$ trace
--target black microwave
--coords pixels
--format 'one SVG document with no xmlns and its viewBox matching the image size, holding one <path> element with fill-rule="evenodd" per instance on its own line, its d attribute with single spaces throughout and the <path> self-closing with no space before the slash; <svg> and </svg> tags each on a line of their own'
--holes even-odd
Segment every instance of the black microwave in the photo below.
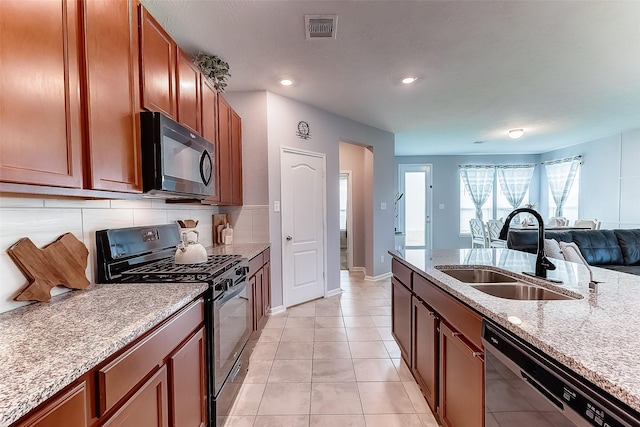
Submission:
<svg viewBox="0 0 640 427">
<path fill-rule="evenodd" d="M 202 199 L 215 195 L 215 164 L 214 145 L 195 133 L 161 113 L 144 111 L 140 113 L 141 127 L 143 190 L 147 197 Z"/>
</svg>

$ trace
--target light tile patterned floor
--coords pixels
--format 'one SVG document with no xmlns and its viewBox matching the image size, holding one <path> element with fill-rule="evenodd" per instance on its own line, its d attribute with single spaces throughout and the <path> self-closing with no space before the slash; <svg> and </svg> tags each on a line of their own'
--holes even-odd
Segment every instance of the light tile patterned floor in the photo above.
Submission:
<svg viewBox="0 0 640 427">
<path fill-rule="evenodd" d="M 254 348 L 250 363 L 250 370 L 229 417 L 224 420 L 224 427 L 366 427 L 434 427 L 438 426 L 409 370 L 401 360 L 399 350 L 391 335 L 390 280 L 376 282 L 364 281 L 361 273 L 351 274 L 341 271 L 342 295 L 326 299 L 321 299 L 294 307 L 281 314 L 270 317 Z"/>
</svg>

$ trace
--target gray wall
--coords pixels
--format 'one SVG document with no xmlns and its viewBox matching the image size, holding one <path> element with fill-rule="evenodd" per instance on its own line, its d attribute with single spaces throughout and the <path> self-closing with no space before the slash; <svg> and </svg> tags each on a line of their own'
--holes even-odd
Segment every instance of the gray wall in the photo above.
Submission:
<svg viewBox="0 0 640 427">
<path fill-rule="evenodd" d="M 584 158 L 581 168 L 579 210 L 579 218 L 596 219 L 602 222 L 601 228 L 640 228 L 640 129 L 635 129 L 624 133 L 545 153 L 540 156 L 542 161 L 558 159 L 579 155 Z M 548 188 L 546 174 L 541 175 L 541 192 L 542 212 L 548 213 Z"/>
<path fill-rule="evenodd" d="M 470 236 L 460 236 L 459 229 L 459 211 L 460 207 L 459 194 L 459 178 L 458 165 L 465 164 L 491 165 L 512 164 L 524 164 L 539 163 L 539 155 L 469 155 L 465 156 L 399 156 L 395 158 L 397 172 L 399 164 L 432 164 L 433 206 L 432 228 L 433 236 L 433 249 L 454 249 L 470 247 Z M 535 169 L 530 188 L 530 202 L 539 201 L 539 182 L 540 166 Z M 444 204 L 444 209 L 439 209 L 440 204 Z M 399 181 L 396 173 L 395 182 Z"/>
</svg>

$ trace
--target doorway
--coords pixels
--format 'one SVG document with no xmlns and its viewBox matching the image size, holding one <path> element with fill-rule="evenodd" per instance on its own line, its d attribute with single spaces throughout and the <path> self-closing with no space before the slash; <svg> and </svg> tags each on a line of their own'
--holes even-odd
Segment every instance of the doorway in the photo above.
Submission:
<svg viewBox="0 0 640 427">
<path fill-rule="evenodd" d="M 352 171 L 340 171 L 340 215 L 339 219 L 340 237 L 340 270 L 351 270 L 353 267 L 353 258 L 352 254 L 353 248 L 352 205 Z"/>
<path fill-rule="evenodd" d="M 399 188 L 402 195 L 398 203 L 398 230 L 404 234 L 404 244 L 405 248 L 432 249 L 432 166 L 427 164 L 420 165 L 410 164 L 399 164 Z"/>
<path fill-rule="evenodd" d="M 325 158 L 324 154 L 296 150 L 282 147 L 281 152 L 281 190 L 282 204 L 281 215 L 282 225 L 283 300 L 286 307 L 292 306 L 324 296 L 326 292 L 325 274 L 326 268 L 326 238 L 325 234 L 326 210 Z"/>
</svg>

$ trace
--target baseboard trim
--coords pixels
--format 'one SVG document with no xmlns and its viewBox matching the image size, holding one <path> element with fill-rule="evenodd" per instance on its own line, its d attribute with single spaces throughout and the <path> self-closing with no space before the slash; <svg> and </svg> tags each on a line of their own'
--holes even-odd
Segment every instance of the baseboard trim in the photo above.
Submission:
<svg viewBox="0 0 640 427">
<path fill-rule="evenodd" d="M 366 268 L 364 267 L 353 267 L 348 270 L 351 272 L 362 272 L 366 274 Z"/>
<path fill-rule="evenodd" d="M 392 273 L 390 272 L 388 272 L 381 275 L 375 276 L 365 276 L 365 279 L 363 280 L 370 281 L 378 281 L 386 279 L 392 277 Z"/>
<path fill-rule="evenodd" d="M 334 296 L 339 295 L 343 292 L 341 288 L 336 288 L 338 289 L 333 289 L 326 292 L 325 297 L 325 298 L 329 298 Z"/>
<path fill-rule="evenodd" d="M 281 306 L 273 307 L 269 310 L 269 314 L 272 315 L 279 314 L 285 312 L 286 310 L 282 304 Z"/>
</svg>

